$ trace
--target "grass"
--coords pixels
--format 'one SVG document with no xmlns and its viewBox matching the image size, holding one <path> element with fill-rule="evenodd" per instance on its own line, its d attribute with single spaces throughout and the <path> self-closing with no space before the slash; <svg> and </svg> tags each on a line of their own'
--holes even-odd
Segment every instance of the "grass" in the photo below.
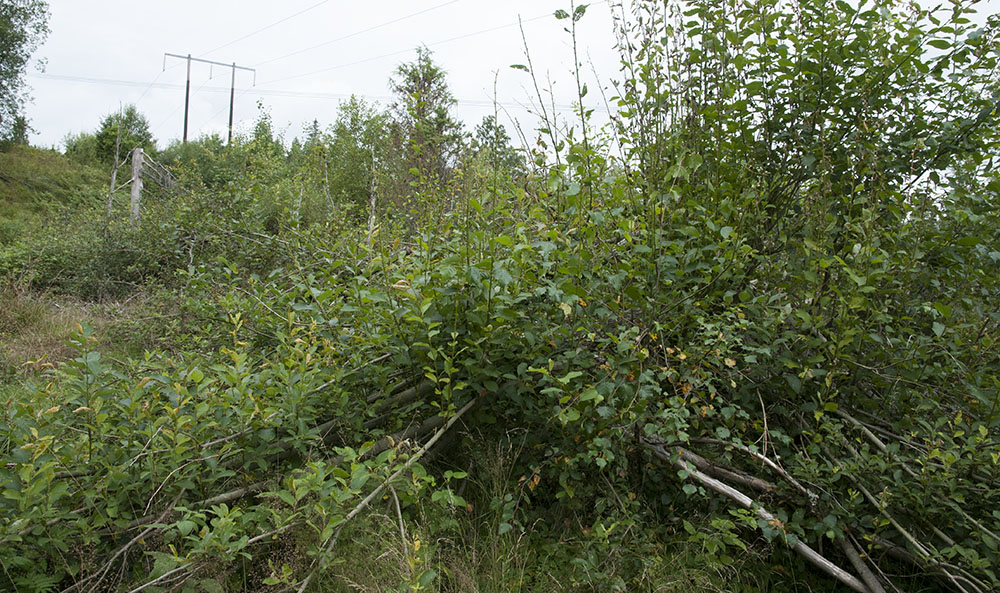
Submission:
<svg viewBox="0 0 1000 593">
<path fill-rule="evenodd" d="M 26 146 L 15 146 L 8 151 L 0 153 L 0 202 L 10 205 L 17 204 L 30 209 L 43 209 L 47 205 L 54 203 L 71 204 L 92 196 L 104 188 L 106 173 L 95 168 L 77 163 L 58 152 Z"/>
<path fill-rule="evenodd" d="M 471 506 L 448 508 L 424 501 L 408 505 L 404 484 L 397 497 L 404 502 L 400 511 L 391 493 L 373 505 L 365 519 L 347 528 L 332 556 L 332 567 L 322 576 L 317 589 L 334 593 L 385 593 L 401 591 L 459 591 L 471 593 L 504 593 L 517 590 L 544 593 L 578 593 L 604 591 L 634 591 L 644 593 L 759 593 L 763 591 L 813 591 L 810 587 L 788 582 L 788 577 L 774 573 L 769 559 L 775 548 L 759 537 L 727 563 L 685 540 L 679 527 L 648 519 L 626 526 L 627 533 L 613 543 L 601 540 L 571 517 L 569 521 L 538 521 L 500 534 L 499 527 L 506 519 L 501 502 L 520 495 L 509 489 L 519 450 L 515 434 L 500 444 L 486 445 L 482 435 L 468 435 L 463 454 L 478 471 L 469 475 L 464 493 Z M 688 516 L 699 529 L 709 530 L 708 517 Z M 433 580 L 421 589 L 420 576 L 433 570 Z M 287 562 L 295 566 L 295 560 L 281 558 L 275 565 Z"/>
<path fill-rule="evenodd" d="M 0 376 L 11 378 L 23 375 L 31 375 L 68 358 L 73 352 L 64 342 L 77 328 L 78 324 L 87 323 L 97 328 L 104 326 L 107 321 L 94 306 L 66 298 L 57 299 L 23 290 L 9 285 L 0 288 L 0 367 Z"/>
<path fill-rule="evenodd" d="M 14 146 L 8 151 L 0 152 L 0 246 L 8 245 L 38 229 L 59 208 L 79 206 L 101 200 L 107 174 L 92 167 L 79 164 L 57 152 L 24 146 Z"/>
</svg>

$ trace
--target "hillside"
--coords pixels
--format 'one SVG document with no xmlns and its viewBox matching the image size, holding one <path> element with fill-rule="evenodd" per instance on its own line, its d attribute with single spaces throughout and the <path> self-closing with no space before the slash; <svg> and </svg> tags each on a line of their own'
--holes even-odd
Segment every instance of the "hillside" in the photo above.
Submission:
<svg viewBox="0 0 1000 593">
<path fill-rule="evenodd" d="M 62 208 L 89 204 L 100 200 L 99 196 L 104 188 L 106 174 L 91 167 L 78 164 L 57 152 L 20 145 L 16 145 L 7 151 L 0 151 L 0 246 L 10 245 L 20 236 L 33 230 L 44 224 L 46 215 L 59 212 Z"/>
<path fill-rule="evenodd" d="M 516 147 L 495 115 L 469 133 L 454 117 L 446 77 L 426 47 L 391 80 L 396 102 L 384 109 L 355 98 L 341 104 L 335 124 L 285 144 L 263 110 L 253 131 L 226 145 L 217 136 L 171 146 L 157 155 L 178 180 L 147 194 L 138 219 L 72 188 L 101 186 L 99 177 L 46 152 L 26 148 L 5 156 L 36 196 L 12 201 L 26 213 L 37 205 L 78 204 L 57 221 L 42 215 L 45 231 L 0 245 L 0 270 L 9 303 L 0 319 L 30 319 L 2 332 L 24 336 L 27 325 L 65 337 L 65 349 L 9 357 L 3 377 L 7 419 L 0 432 L 0 587 L 18 591 L 553 591 L 814 591 L 987 593 L 1000 589 L 1000 201 L 999 17 L 975 29 L 959 7 L 945 19 L 915 6 L 872 9 L 808 2 L 699 4 L 683 14 L 662 3 L 641 2 L 620 22 L 623 81 L 611 89 L 612 123 L 599 128 L 582 108 L 569 120 L 544 112 L 530 147 Z M 586 15 L 576 10 L 554 15 L 571 25 Z"/>
</svg>

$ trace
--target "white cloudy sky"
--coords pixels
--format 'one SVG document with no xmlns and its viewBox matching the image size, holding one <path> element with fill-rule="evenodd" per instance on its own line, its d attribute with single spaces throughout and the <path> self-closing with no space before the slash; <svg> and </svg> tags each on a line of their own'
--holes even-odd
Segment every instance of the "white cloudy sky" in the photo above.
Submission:
<svg viewBox="0 0 1000 593">
<path fill-rule="evenodd" d="M 334 120 L 338 102 L 352 93 L 388 104 L 388 81 L 397 65 L 413 59 L 417 45 L 427 45 L 448 75 L 453 94 L 459 99 L 457 114 L 470 127 L 492 112 L 494 77 L 497 81 L 496 99 L 508 110 L 501 122 L 516 118 L 530 131 L 538 121 L 524 109 L 534 94 L 528 74 L 508 67 L 526 61 L 517 19 L 522 18 L 535 69 L 553 80 L 555 101 L 567 116 L 575 96 L 571 39 L 562 29 L 568 24 L 551 16 L 558 9 L 570 9 L 568 0 L 160 0 L 51 0 L 50 37 L 35 55 L 48 61 L 44 75 L 33 71 L 28 78 L 34 100 L 28 110 L 35 145 L 61 148 L 66 134 L 96 130 L 102 117 L 134 102 L 149 121 L 160 148 L 182 135 L 185 73 L 185 61 L 169 58 L 164 69 L 165 51 L 256 68 L 256 87 L 252 73 L 237 72 L 236 128 L 246 130 L 257 117 L 257 102 L 262 100 L 287 140 L 302 133 L 303 127 L 316 118 L 324 128 Z M 197 63 L 193 64 L 189 138 L 212 132 L 226 133 L 230 70 Z M 576 0 L 590 4 L 586 16 L 578 25 L 579 54 L 587 65 L 590 89 L 596 90 L 589 62 L 605 85 L 618 74 L 609 0 Z M 981 1 L 977 21 L 1000 10 L 1000 0 Z M 602 108 L 601 93 L 591 92 L 587 107 Z M 926 6 L 939 0 L 921 0 Z"/>
<path fill-rule="evenodd" d="M 66 134 L 95 130 L 103 116 L 133 102 L 148 119 L 160 147 L 182 135 L 185 73 L 185 61 L 168 57 L 164 71 L 165 51 L 256 68 L 256 87 L 252 73 L 237 71 L 236 130 L 248 128 L 256 118 L 259 99 L 267 106 L 278 129 L 290 140 L 315 118 L 324 127 L 334 119 L 338 102 L 352 93 L 388 104 L 388 81 L 397 65 L 413 59 L 416 45 L 427 45 L 448 75 L 453 94 L 459 99 L 458 114 L 470 127 L 492 111 L 494 78 L 497 73 L 497 99 L 530 130 L 536 122 L 523 108 L 534 94 L 528 74 L 508 67 L 526 61 L 517 20 L 521 17 L 536 70 L 552 74 L 557 104 L 568 109 L 574 98 L 572 47 L 563 22 L 551 17 L 556 9 L 569 9 L 569 0 L 368 0 L 288 0 L 281 2 L 262 0 L 51 0 L 50 36 L 35 55 L 47 61 L 44 74 L 32 71 L 28 79 L 34 100 L 27 110 L 34 133 L 32 144 L 60 148 Z M 189 138 L 210 132 L 225 132 L 228 117 L 230 70 L 193 63 Z M 578 24 L 581 58 L 591 60 L 603 79 L 613 78 L 618 71 L 608 2 L 592 1 L 586 17 Z M 591 93 L 592 107 L 599 107 L 600 94 Z"/>
</svg>

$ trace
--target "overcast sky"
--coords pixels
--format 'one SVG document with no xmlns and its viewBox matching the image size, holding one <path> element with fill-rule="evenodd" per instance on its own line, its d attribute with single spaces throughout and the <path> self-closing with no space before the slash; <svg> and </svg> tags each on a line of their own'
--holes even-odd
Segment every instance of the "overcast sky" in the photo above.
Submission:
<svg viewBox="0 0 1000 593">
<path fill-rule="evenodd" d="M 256 118 L 261 100 L 288 141 L 316 118 L 324 128 L 334 120 L 338 103 L 352 93 L 387 105 L 391 101 L 388 80 L 397 66 L 414 58 L 417 45 L 426 45 L 443 68 L 459 104 L 457 114 L 470 128 L 492 111 L 494 78 L 497 73 L 497 100 L 530 131 L 536 123 L 524 108 L 534 93 L 529 75 L 509 66 L 526 60 L 517 21 L 521 17 L 536 71 L 551 73 L 558 106 L 568 110 L 575 96 L 571 38 L 562 29 L 568 24 L 551 16 L 558 9 L 569 9 L 569 0 L 387 0 L 369 1 L 347 0 L 176 0 L 149 2 L 138 0 L 51 0 L 50 36 L 34 55 L 47 61 L 44 74 L 32 71 L 28 78 L 34 102 L 27 107 L 35 145 L 61 148 L 66 134 L 95 130 L 103 116 L 133 102 L 148 119 L 160 149 L 182 135 L 186 60 L 163 57 L 168 52 L 256 68 L 256 74 L 236 71 L 236 130 L 247 130 Z M 226 133 L 231 69 L 193 63 L 189 139 L 210 132 Z M 607 80 L 618 71 L 608 2 L 591 2 L 586 17 L 578 23 L 579 53 Z M 600 93 L 593 92 L 590 107 L 600 107 Z"/>
<path fill-rule="evenodd" d="M 529 133 L 538 122 L 526 109 L 535 93 L 528 75 L 509 66 L 525 62 L 524 47 L 517 23 L 521 17 L 535 69 L 552 80 L 557 106 L 568 116 L 575 96 L 571 39 L 553 13 L 570 7 L 570 0 L 179 0 L 49 0 L 51 34 L 35 55 L 47 62 L 44 75 L 32 70 L 28 78 L 34 102 L 27 107 L 35 145 L 60 148 L 67 134 L 96 130 L 102 117 L 133 102 L 148 119 L 160 149 L 183 135 L 185 60 L 163 57 L 166 52 L 256 68 L 256 86 L 252 72 L 236 72 L 236 131 L 249 129 L 258 116 L 258 100 L 270 111 L 276 128 L 290 141 L 316 118 L 324 128 L 334 121 L 338 103 L 353 93 L 386 106 L 391 100 L 388 82 L 397 66 L 415 58 L 415 47 L 425 45 L 433 51 L 435 61 L 447 71 L 449 83 L 458 102 L 457 114 L 470 129 L 486 115 L 493 113 L 494 79 L 496 75 L 496 98 L 507 113 L 500 116 L 510 132 L 510 118 L 516 118 Z M 228 120 L 230 69 L 193 63 L 189 139 L 213 132 L 225 134 Z M 578 48 L 592 92 L 597 90 L 590 64 L 605 87 L 619 72 L 608 0 L 584 0 L 590 7 L 578 26 Z M 986 0 L 980 4 L 977 22 L 998 10 L 1000 0 Z M 587 107 L 603 109 L 601 93 L 590 92 Z"/>
</svg>

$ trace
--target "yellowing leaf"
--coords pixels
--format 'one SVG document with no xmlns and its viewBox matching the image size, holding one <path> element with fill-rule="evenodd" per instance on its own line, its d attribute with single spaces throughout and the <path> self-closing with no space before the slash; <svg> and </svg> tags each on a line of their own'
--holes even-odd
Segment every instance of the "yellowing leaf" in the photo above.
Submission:
<svg viewBox="0 0 1000 593">
<path fill-rule="evenodd" d="M 736 365 L 736 361 L 731 358 L 726 358 L 724 361 L 726 366 L 731 368 L 735 366 Z"/>
</svg>

